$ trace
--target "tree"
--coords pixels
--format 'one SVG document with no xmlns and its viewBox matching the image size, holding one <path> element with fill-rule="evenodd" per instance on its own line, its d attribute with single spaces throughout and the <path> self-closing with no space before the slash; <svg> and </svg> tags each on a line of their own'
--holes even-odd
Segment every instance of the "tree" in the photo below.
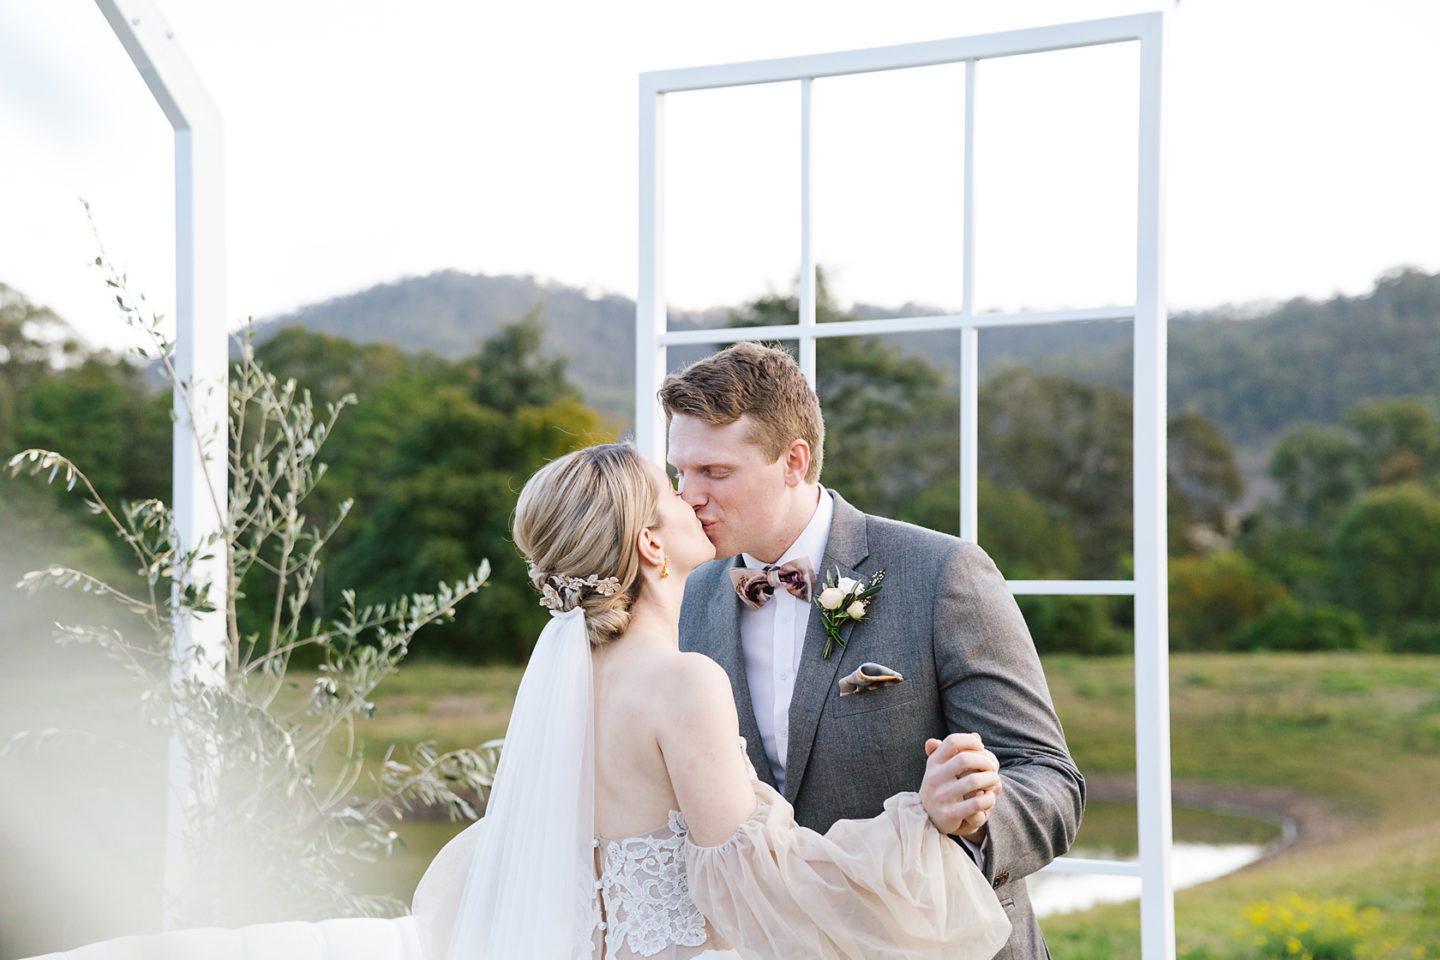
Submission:
<svg viewBox="0 0 1440 960">
<path fill-rule="evenodd" d="M 1264 309 L 1223 307 L 1212 311 L 1174 317 L 1170 326 L 1170 393 L 1173 409 L 1196 410 L 1221 425 L 1230 441 L 1245 451 L 1259 451 L 1269 446 L 1277 436 L 1298 422 L 1340 423 L 1346 411 L 1364 398 L 1415 395 L 1440 404 L 1440 276 L 1402 268 L 1378 277 L 1372 292 L 1317 302 L 1299 298 Z M 1129 337 L 1119 328 L 1109 337 L 1100 329 L 1073 349 L 1050 350 L 1050 356 L 1033 360 L 1049 371 L 1116 386 L 1128 384 L 1133 362 Z"/>
<path fill-rule="evenodd" d="M 359 413 L 377 388 L 415 368 L 432 368 L 438 365 L 424 357 L 409 357 L 397 347 L 386 343 L 361 344 L 342 337 L 295 326 L 283 329 L 254 347 L 257 361 L 280 380 L 294 379 L 305 384 L 317 405 L 337 402 L 344 396 L 354 394 L 362 405 L 354 412 Z"/>
<path fill-rule="evenodd" d="M 1232 448 L 1212 422 L 1198 413 L 1187 410 L 1171 418 L 1168 425 L 1168 504 L 1172 555 L 1191 552 L 1204 541 L 1214 544 L 1227 541 L 1230 531 L 1230 511 L 1244 493 L 1244 482 Z"/>
<path fill-rule="evenodd" d="M 350 499 L 361 507 L 332 540 L 331 560 L 316 587 L 313 599 L 316 614 L 333 610 L 335 599 L 326 588 L 328 567 L 342 564 L 348 553 L 375 521 L 373 510 L 385 497 L 403 433 L 433 405 L 437 389 L 465 382 L 458 365 L 428 354 L 408 355 L 389 343 L 358 344 L 337 336 L 295 327 L 284 329 L 256 348 L 256 359 L 280 381 L 293 380 L 305 387 L 319 405 L 338 402 L 349 394 L 358 402 L 337 425 L 327 447 L 328 472 L 304 506 L 313 523 L 333 514 L 338 505 Z"/>
<path fill-rule="evenodd" d="M 65 321 L 49 309 L 31 304 L 22 294 L 0 282 L 0 452 L 7 456 L 22 447 L 51 447 L 63 445 L 82 462 L 94 465 L 92 476 L 101 492 L 109 496 L 135 498 L 161 495 L 169 486 L 169 400 L 147 385 L 138 367 L 105 352 L 89 353 Z"/>
<path fill-rule="evenodd" d="M 1226 649 L 1233 635 L 1248 623 L 1260 617 L 1277 603 L 1288 599 L 1287 591 L 1280 583 L 1243 554 L 1231 551 L 1215 551 L 1204 555 L 1171 559 L 1169 593 L 1170 647 L 1178 651 L 1220 651 Z"/>
<path fill-rule="evenodd" d="M 530 475 L 546 462 L 584 445 L 612 440 L 613 434 L 564 376 L 564 362 L 542 356 L 539 324 L 533 315 L 496 333 L 475 357 L 463 361 L 412 409 L 378 475 L 380 493 L 368 506 L 372 518 L 338 562 L 340 577 L 363 593 L 405 591 L 473 567 L 483 556 L 491 561 L 489 587 L 457 615 L 455 623 L 433 629 L 422 650 L 468 660 L 524 661 L 545 620 L 522 560 L 510 540 L 509 523 L 521 488 Z"/>
<path fill-rule="evenodd" d="M 90 477 L 102 495 L 119 499 L 141 499 L 166 495 L 170 486 L 170 396 L 150 386 L 137 366 L 107 352 L 89 353 L 69 325 L 51 310 L 34 305 L 15 289 L 0 283 L 0 460 L 26 447 L 62 449 L 91 468 Z M 13 543 L 35 543 L 34 533 L 52 528 L 70 531 L 68 542 L 56 546 L 57 554 L 118 584 L 133 586 L 129 561 L 121 545 L 86 528 L 88 514 L 77 500 L 0 475 L 0 527 Z M 34 626 L 22 626 L 18 615 L 0 626 L 0 633 L 28 637 Z M 3 581 L 12 585 L 19 573 Z M 54 617 L 43 620 L 47 629 Z"/>
<path fill-rule="evenodd" d="M 1310 603 L 1332 600 L 1328 535 L 1324 531 L 1284 522 L 1273 507 L 1263 507 L 1242 519 L 1234 545 L 1298 599 Z"/>
<path fill-rule="evenodd" d="M 1071 532 L 1082 554 L 1085 570 L 1093 576 L 1115 575 L 1129 551 L 1132 528 L 1133 401 L 1128 394 L 1113 388 L 1015 368 L 994 375 L 981 387 L 979 417 L 981 467 L 995 483 L 1026 490 Z M 1168 526 L 1172 553 L 1189 553 L 1201 545 L 1214 546 L 1225 541 L 1229 532 L 1229 513 L 1244 488 L 1232 450 L 1214 425 L 1197 413 L 1182 413 L 1169 421 Z"/>
<path fill-rule="evenodd" d="M 1377 489 L 1361 497 L 1340 520 L 1332 546 L 1332 567 L 1335 594 L 1341 603 L 1360 614 L 1371 629 L 1393 638 L 1404 623 L 1415 621 L 1440 621 L 1440 498 L 1417 484 L 1404 484 Z"/>
<path fill-rule="evenodd" d="M 463 659 L 523 662 L 544 620 L 507 529 L 519 489 L 531 473 L 546 461 L 587 443 L 611 439 L 615 429 L 582 402 L 563 361 L 547 356 L 537 310 L 498 331 L 472 356 L 452 361 L 428 354 L 409 355 L 386 343 L 359 344 L 296 327 L 281 331 L 256 350 L 259 357 L 281 376 L 293 377 L 327 401 L 353 392 L 361 403 L 338 427 L 327 448 L 330 470 L 310 501 L 315 517 L 352 498 L 359 506 L 355 518 L 337 532 L 311 601 L 314 614 L 333 614 L 339 599 L 326 582 L 337 580 L 353 584 L 364 596 L 411 590 L 461 572 L 486 557 L 493 563 L 490 583 L 455 623 L 429 630 L 419 652 Z M 269 605 L 269 589 L 262 580 L 246 584 L 246 604 Z"/>
<path fill-rule="evenodd" d="M 1440 420 L 1429 405 L 1415 397 L 1365 400 L 1347 412 L 1344 422 L 1354 433 L 1370 487 L 1428 479 L 1440 471 Z"/>
<path fill-rule="evenodd" d="M 76 365 L 33 379 L 15 405 L 14 444 L 20 447 L 65 448 L 77 462 L 93 465 L 88 475 L 103 497 L 134 500 L 164 496 L 170 488 L 171 403 L 169 395 L 148 386 L 138 368 L 125 361 L 103 355 L 86 357 Z"/>
<path fill-rule="evenodd" d="M 18 291 L 0 282 L 0 386 L 12 396 L 31 379 L 65 363 L 83 352 L 83 346 L 68 323 L 48 308 L 34 305 Z"/>
<path fill-rule="evenodd" d="M 1440 419 L 1422 399 L 1405 397 L 1358 402 L 1345 414 L 1342 425 L 1298 424 L 1283 435 L 1272 453 L 1269 470 L 1279 489 L 1278 500 L 1263 504 L 1242 521 L 1238 544 L 1309 604 L 1335 600 L 1334 587 L 1340 582 L 1332 574 L 1332 543 L 1341 519 L 1365 492 L 1400 483 L 1434 482 L 1440 472 Z"/>
<path fill-rule="evenodd" d="M 979 537 L 992 557 L 1008 577 L 1015 579 L 1058 579 L 1084 576 L 1084 560 L 1071 532 L 1054 511 L 1022 488 L 1001 486 L 988 477 L 981 476 L 978 493 L 978 515 Z"/>
<path fill-rule="evenodd" d="M 817 344 L 817 388 L 826 420 L 826 479 L 863 510 L 952 532 L 958 528 L 958 471 L 959 467 L 958 394 L 936 367 L 882 338 L 845 338 L 826 339 Z M 927 494 L 941 490 L 955 494 L 938 499 Z"/>
<path fill-rule="evenodd" d="M 1365 460 L 1363 452 L 1350 434 L 1340 427 L 1307 423 L 1291 428 L 1277 444 L 1270 460 L 1269 473 L 1280 489 L 1279 512 L 1284 522 L 1328 532 L 1340 514 L 1365 487 Z"/>
<path fill-rule="evenodd" d="M 979 401 L 979 449 L 982 471 L 997 484 L 1024 489 L 1044 505 L 1072 533 L 1089 576 L 1104 577 L 1116 571 L 1131 541 L 1131 401 L 1123 392 L 1018 368 L 994 376 L 981 386 Z"/>
</svg>

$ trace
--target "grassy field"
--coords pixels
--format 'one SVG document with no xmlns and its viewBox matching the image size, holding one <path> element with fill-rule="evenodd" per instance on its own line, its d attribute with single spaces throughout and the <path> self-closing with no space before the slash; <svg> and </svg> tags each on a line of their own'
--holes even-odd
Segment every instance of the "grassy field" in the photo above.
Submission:
<svg viewBox="0 0 1440 960">
<path fill-rule="evenodd" d="M 1320 956 L 1314 941 L 1359 941 L 1353 950 L 1338 948 L 1337 956 L 1440 957 L 1440 658 L 1355 654 L 1191 655 L 1171 659 L 1172 765 L 1175 780 L 1221 785 L 1233 803 L 1253 803 L 1270 787 L 1308 794 L 1331 813 L 1335 836 L 1301 846 L 1222 879 L 1176 894 L 1177 944 L 1182 957 Z M 1130 661 L 1053 658 L 1045 665 L 1076 762 L 1086 774 L 1123 774 L 1133 770 L 1133 698 Z M 1043 924 L 1056 959 L 1139 957 L 1138 908 L 1129 903 L 1049 919 Z"/>
<path fill-rule="evenodd" d="M 1326 944 L 1339 946 L 1332 956 L 1440 958 L 1440 658 L 1367 654 L 1251 655 L 1178 655 L 1171 658 L 1172 766 L 1176 781 L 1207 788 L 1209 796 L 1242 806 L 1262 806 L 1278 790 L 1309 800 L 1324 830 L 1292 849 L 1217 881 L 1177 893 L 1177 940 L 1182 958 L 1323 957 Z M 363 731 L 372 744 L 434 740 L 443 747 L 473 744 L 502 735 L 520 670 L 419 664 L 406 667 L 382 689 L 376 716 Z M 1134 770 L 1133 666 L 1129 658 L 1050 657 L 1044 664 L 1072 751 L 1083 772 L 1097 781 L 1122 780 Z M 1056 960 L 1139 957 L 1138 908 L 1132 903 L 1049 918 L 1043 924 Z M 409 890 L 432 852 L 458 825 L 416 822 L 401 831 L 411 846 L 369 881 L 395 891 Z M 1095 821 L 1082 828 L 1081 840 L 1099 835 L 1123 852 L 1134 831 L 1125 811 L 1097 807 Z M 1201 840 L 1216 820 L 1177 810 L 1176 833 Z"/>
</svg>

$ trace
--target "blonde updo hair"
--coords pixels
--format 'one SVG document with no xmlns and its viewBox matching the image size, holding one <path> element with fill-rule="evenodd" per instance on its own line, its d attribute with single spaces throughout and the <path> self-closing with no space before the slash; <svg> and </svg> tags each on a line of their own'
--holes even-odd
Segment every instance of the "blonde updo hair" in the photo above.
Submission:
<svg viewBox="0 0 1440 960">
<path fill-rule="evenodd" d="M 548 463 L 528 480 L 519 496 L 513 528 L 514 541 L 526 558 L 532 585 L 542 590 L 553 577 L 617 579 L 620 587 L 609 597 L 590 587 L 562 594 L 566 599 L 565 610 L 583 606 L 591 646 L 596 647 L 618 638 L 626 628 L 643 582 L 637 540 L 642 529 L 659 527 L 658 495 L 639 453 L 629 444 L 606 444 L 581 449 Z"/>
</svg>

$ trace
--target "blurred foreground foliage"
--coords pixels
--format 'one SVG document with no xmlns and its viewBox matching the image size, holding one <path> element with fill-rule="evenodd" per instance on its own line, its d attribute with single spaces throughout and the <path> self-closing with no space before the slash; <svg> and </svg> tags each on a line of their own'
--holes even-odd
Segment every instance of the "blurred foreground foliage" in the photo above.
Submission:
<svg viewBox="0 0 1440 960">
<path fill-rule="evenodd" d="M 166 920 L 182 926 L 233 926 L 255 921 L 401 913 L 404 903 L 354 888 L 354 865 L 389 855 L 397 840 L 396 824 L 415 808 L 430 808 L 473 819 L 490 784 L 498 755 L 496 743 L 441 752 L 428 742 L 390 750 L 367 766 L 358 727 L 374 713 L 373 691 L 405 658 L 418 631 L 450 621 L 485 584 L 490 570 L 484 558 L 418 587 L 392 585 L 381 603 L 332 586 L 329 603 L 316 602 L 323 555 L 354 503 L 310 498 L 328 471 L 320 456 L 353 396 L 348 392 L 318 403 L 309 391 L 267 369 L 243 335 L 226 394 L 229 428 L 200 468 L 207 477 L 228 465 L 228 503 L 209 502 L 217 532 L 192 545 L 183 543 L 169 504 L 148 492 L 167 484 L 132 467 L 162 463 L 144 417 L 163 407 L 135 368 L 113 356 L 75 358 L 68 341 L 45 337 L 64 328 L 0 290 L 5 297 L 5 440 L 56 441 L 56 450 L 33 445 L 7 458 L 10 474 L 36 476 L 60 498 L 73 498 L 119 549 L 87 569 L 94 551 L 70 552 L 75 565 L 55 558 L 21 578 L 23 590 L 72 589 L 113 603 L 111 615 L 55 624 L 57 642 L 97 647 L 136 681 L 144 719 L 168 733 L 175 766 L 190 790 L 182 842 L 183 883 L 167 891 Z M 163 320 L 129 292 L 124 275 L 110 269 L 106 280 L 126 321 L 147 338 L 140 355 L 156 359 L 190 420 L 206 389 L 179 380 Z M 3 752 L 46 751 L 58 732 L 42 728 L 14 734 Z M 207 650 L 190 641 L 180 625 L 204 622 L 223 630 L 221 646 Z M 207 581 L 214 558 L 229 587 L 223 606 Z M 131 748 L 114 730 L 89 733 L 121 752 Z M 289 668 L 297 659 L 311 669 L 304 689 Z M 66 616 L 96 615 L 93 604 L 76 604 Z M 57 503 L 29 492 L 42 514 Z M 23 518 L 6 516 L 14 530 Z"/>
</svg>

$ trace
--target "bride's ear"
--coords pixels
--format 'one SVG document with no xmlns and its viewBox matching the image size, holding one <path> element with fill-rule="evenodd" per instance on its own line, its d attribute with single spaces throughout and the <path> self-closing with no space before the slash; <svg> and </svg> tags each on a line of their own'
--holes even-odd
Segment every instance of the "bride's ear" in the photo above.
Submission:
<svg viewBox="0 0 1440 960">
<path fill-rule="evenodd" d="M 664 553 L 663 546 L 651 528 L 644 528 L 637 537 L 637 546 L 642 562 L 658 567 L 662 566 L 664 559 Z"/>
</svg>

